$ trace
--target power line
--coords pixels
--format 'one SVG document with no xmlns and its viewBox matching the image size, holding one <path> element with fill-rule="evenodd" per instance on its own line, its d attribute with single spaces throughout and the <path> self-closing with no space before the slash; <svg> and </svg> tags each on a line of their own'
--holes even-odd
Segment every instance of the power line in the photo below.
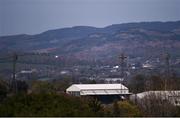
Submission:
<svg viewBox="0 0 180 118">
<path fill-rule="evenodd" d="M 13 71 L 12 76 L 12 81 L 10 85 L 10 89 L 11 89 L 13 93 L 17 93 L 17 89 L 16 74 L 16 70 L 17 62 L 19 58 L 19 57 L 23 56 L 27 56 L 31 55 L 34 56 L 32 55 L 46 56 L 50 56 L 50 54 L 48 53 L 42 53 L 28 52 L 24 52 L 18 53 L 14 52 L 13 54 L 3 57 L 0 58 L 0 60 L 5 60 L 12 59 L 12 63 L 13 63 L 12 67 Z"/>
</svg>

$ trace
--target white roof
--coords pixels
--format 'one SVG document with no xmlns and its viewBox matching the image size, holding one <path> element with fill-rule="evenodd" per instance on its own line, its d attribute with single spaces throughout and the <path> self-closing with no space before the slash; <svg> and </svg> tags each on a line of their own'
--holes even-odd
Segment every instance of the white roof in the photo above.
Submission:
<svg viewBox="0 0 180 118">
<path fill-rule="evenodd" d="M 74 84 L 72 85 L 68 88 L 66 90 L 67 92 L 71 92 L 75 91 L 80 92 L 80 95 L 107 95 L 108 93 L 108 95 L 112 94 L 110 95 L 115 94 L 129 94 L 128 88 L 121 84 Z"/>
<path fill-rule="evenodd" d="M 101 90 L 99 89 L 104 90 L 104 89 L 108 90 L 123 89 L 128 89 L 128 88 L 121 84 L 74 84 L 70 86 L 67 90 L 68 91 L 72 91 L 87 90 Z"/>
<path fill-rule="evenodd" d="M 130 98 L 131 100 L 135 100 L 137 97 L 137 99 L 140 103 L 142 99 L 146 97 L 147 97 L 149 98 L 152 94 L 152 96 L 157 97 L 163 99 L 169 100 L 173 105 L 180 106 L 180 90 L 177 90 L 173 91 L 148 91 L 136 94 L 131 95 Z"/>
<path fill-rule="evenodd" d="M 141 99 L 145 97 L 146 96 L 154 94 L 162 97 L 170 96 L 168 97 L 172 96 L 176 96 L 179 95 L 180 97 L 180 91 L 176 90 L 178 91 L 148 91 L 140 93 L 137 94 L 137 97 Z M 133 94 L 132 97 L 135 97 L 135 94 Z"/>
</svg>

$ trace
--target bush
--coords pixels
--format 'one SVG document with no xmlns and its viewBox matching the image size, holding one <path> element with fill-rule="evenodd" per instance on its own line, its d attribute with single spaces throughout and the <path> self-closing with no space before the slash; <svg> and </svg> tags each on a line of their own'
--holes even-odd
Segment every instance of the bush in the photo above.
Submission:
<svg viewBox="0 0 180 118">
<path fill-rule="evenodd" d="M 88 105 L 86 102 L 81 100 L 80 98 L 68 96 L 67 95 L 47 94 L 33 94 L 27 95 L 23 94 L 19 94 L 12 97 L 7 98 L 4 102 L 0 104 L 0 116 L 92 116 L 93 114 Z"/>
<path fill-rule="evenodd" d="M 128 101 L 115 101 L 113 105 L 112 106 L 111 110 L 112 112 L 111 116 L 117 116 L 130 117 L 141 116 L 142 115 L 138 107 L 132 103 Z"/>
</svg>

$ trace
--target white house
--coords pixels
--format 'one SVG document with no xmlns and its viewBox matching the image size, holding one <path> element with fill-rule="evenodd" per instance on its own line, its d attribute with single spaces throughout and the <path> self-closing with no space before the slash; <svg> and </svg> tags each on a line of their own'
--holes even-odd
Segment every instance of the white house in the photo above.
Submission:
<svg viewBox="0 0 180 118">
<path fill-rule="evenodd" d="M 132 94 L 130 97 L 130 100 L 134 101 L 136 100 L 137 102 L 141 102 L 141 100 L 145 99 L 143 98 L 148 98 L 152 96 L 153 97 L 159 98 L 163 100 L 167 100 L 171 103 L 176 106 L 180 106 L 180 91 L 147 91 L 145 92 L 140 93 L 136 94 Z"/>
<path fill-rule="evenodd" d="M 121 84 L 74 84 L 72 85 L 68 88 L 66 89 L 66 93 L 69 94 L 77 96 L 86 96 L 84 95 L 91 96 L 106 95 L 129 95 L 130 93 L 129 94 L 129 89 L 123 85 Z"/>
</svg>

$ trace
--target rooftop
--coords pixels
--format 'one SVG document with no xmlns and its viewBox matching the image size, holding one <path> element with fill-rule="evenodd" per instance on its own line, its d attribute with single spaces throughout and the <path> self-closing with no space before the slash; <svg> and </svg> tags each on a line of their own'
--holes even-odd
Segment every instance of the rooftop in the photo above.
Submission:
<svg viewBox="0 0 180 118">
<path fill-rule="evenodd" d="M 67 90 L 66 89 L 67 93 L 72 92 L 80 92 L 80 95 L 115 95 L 126 94 L 130 94 L 128 88 L 121 84 L 75 84 L 71 85 Z"/>
<path fill-rule="evenodd" d="M 102 89 L 101 90 L 107 89 L 105 90 L 111 89 L 109 90 L 120 89 L 128 89 L 128 88 L 121 84 L 74 84 L 70 86 L 67 90 L 67 91 L 71 89 L 73 87 L 74 88 L 75 87 L 79 89 L 80 90 L 93 90 L 91 89 L 95 90 L 94 89 L 98 90 Z"/>
</svg>

